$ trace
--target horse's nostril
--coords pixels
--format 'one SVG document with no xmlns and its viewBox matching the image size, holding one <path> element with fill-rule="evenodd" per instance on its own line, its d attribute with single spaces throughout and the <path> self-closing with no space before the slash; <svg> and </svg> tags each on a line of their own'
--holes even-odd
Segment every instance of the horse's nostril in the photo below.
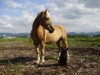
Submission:
<svg viewBox="0 0 100 75">
<path fill-rule="evenodd" d="M 55 30 L 52 26 L 52 31 L 54 31 Z"/>
<path fill-rule="evenodd" d="M 55 29 L 53 27 L 53 31 L 55 31 Z"/>
<path fill-rule="evenodd" d="M 49 33 L 53 33 L 54 31 L 55 30 L 50 30 Z"/>
</svg>

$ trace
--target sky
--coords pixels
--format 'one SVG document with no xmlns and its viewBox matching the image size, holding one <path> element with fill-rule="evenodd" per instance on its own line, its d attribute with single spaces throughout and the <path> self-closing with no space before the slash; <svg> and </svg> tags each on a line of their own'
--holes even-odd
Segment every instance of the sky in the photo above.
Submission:
<svg viewBox="0 0 100 75">
<path fill-rule="evenodd" d="M 1 32 L 18 33 L 30 33 L 30 32 L 32 28 L 32 24 L 34 20 L 38 13 L 45 10 L 46 9 L 48 9 L 50 12 L 53 25 L 63 25 L 69 33 L 70 32 L 95 32 L 100 31 L 100 0 L 0 0 L 0 34 Z"/>
</svg>

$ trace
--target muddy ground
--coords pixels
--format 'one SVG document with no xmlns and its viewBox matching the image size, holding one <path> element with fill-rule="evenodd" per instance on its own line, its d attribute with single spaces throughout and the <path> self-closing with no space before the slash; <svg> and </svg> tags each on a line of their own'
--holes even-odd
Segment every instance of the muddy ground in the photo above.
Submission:
<svg viewBox="0 0 100 75">
<path fill-rule="evenodd" d="M 34 63 L 36 59 L 36 54 L 34 48 L 31 48 L 24 44 L 19 42 L 14 42 L 10 43 L 0 43 L 0 75 L 100 75 L 100 48 L 87 47 L 81 46 L 70 47 L 69 50 L 71 56 L 67 66 L 60 66 L 56 63 L 58 63 L 57 56 L 58 58 L 58 49 L 56 48 L 46 48 L 45 59 L 46 59 L 44 64 L 37 65 Z"/>
</svg>

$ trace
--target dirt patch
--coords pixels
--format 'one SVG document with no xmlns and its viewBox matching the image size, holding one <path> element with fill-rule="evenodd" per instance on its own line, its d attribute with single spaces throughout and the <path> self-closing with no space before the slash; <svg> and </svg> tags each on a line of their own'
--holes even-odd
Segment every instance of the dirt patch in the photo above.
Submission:
<svg viewBox="0 0 100 75">
<path fill-rule="evenodd" d="M 71 56 L 67 66 L 59 66 L 58 63 L 58 51 L 59 53 L 58 49 L 46 49 L 45 57 L 46 61 L 44 64 L 37 65 L 35 64 L 34 63 L 36 59 L 36 54 L 34 49 L 32 48 L 30 48 L 22 43 L 16 43 L 18 42 L 10 44 L 5 43 L 0 46 L 0 75 L 100 75 L 100 50 L 99 48 L 85 47 L 80 46 L 70 47 L 69 50 Z"/>
</svg>

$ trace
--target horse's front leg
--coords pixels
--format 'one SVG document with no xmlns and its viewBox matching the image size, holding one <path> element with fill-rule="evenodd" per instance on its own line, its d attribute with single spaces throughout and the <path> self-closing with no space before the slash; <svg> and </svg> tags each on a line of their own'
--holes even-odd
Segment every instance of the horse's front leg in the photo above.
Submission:
<svg viewBox="0 0 100 75">
<path fill-rule="evenodd" d="M 45 42 L 41 42 L 41 63 L 44 63 L 45 62 L 45 58 L 44 60 L 45 56 L 44 57 L 45 50 Z"/>
<path fill-rule="evenodd" d="M 40 53 L 39 46 L 37 46 L 35 47 L 37 55 L 37 59 L 36 63 L 39 64 L 40 62 Z"/>
</svg>

